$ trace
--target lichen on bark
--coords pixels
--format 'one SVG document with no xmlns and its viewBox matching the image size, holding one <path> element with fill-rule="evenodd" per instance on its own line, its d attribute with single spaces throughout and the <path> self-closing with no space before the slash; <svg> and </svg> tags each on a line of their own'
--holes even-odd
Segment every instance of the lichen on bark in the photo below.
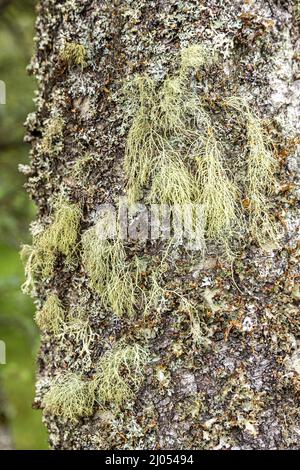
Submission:
<svg viewBox="0 0 300 470">
<path fill-rule="evenodd" d="M 77 229 L 78 239 L 95 224 L 100 203 L 116 203 L 126 190 L 126 176 L 124 166 L 126 139 L 134 117 L 121 88 L 137 75 L 146 74 L 159 85 L 174 72 L 179 51 L 194 44 L 202 44 L 222 57 L 204 74 L 195 79 L 196 91 L 204 97 L 214 126 L 219 132 L 227 166 L 247 152 L 246 133 L 234 113 L 227 112 L 217 103 L 231 96 L 241 96 L 261 120 L 264 130 L 274 144 L 279 187 L 268 202 L 282 233 L 281 247 L 270 246 L 267 253 L 259 247 L 254 237 L 247 236 L 237 245 L 233 239 L 234 260 L 228 261 L 218 243 L 209 241 L 205 257 L 174 247 L 166 253 L 165 243 L 128 241 L 123 245 L 129 262 L 136 256 L 144 263 L 141 272 L 143 294 L 152 302 L 136 304 L 134 316 L 119 315 L 102 303 L 99 294 L 90 288 L 88 275 L 82 262 L 80 242 L 76 247 L 76 253 L 68 263 L 64 251 L 56 254 L 53 276 L 35 279 L 36 308 L 41 309 L 46 299 L 54 292 L 64 307 L 66 325 L 78 306 L 84 306 L 90 331 L 99 335 L 89 346 L 89 361 L 84 354 L 82 340 L 67 335 L 65 342 L 50 332 L 43 333 L 39 357 L 35 406 L 42 407 L 53 380 L 67 370 L 87 384 L 95 377 L 97 365 L 120 340 L 146 347 L 149 358 L 134 398 L 118 408 L 106 404 L 105 409 L 94 401 L 86 414 L 73 423 L 46 410 L 44 417 L 49 433 L 51 447 L 59 449 L 278 449 L 299 447 L 299 369 L 297 363 L 299 344 L 299 324 L 297 287 L 299 280 L 299 211 L 296 204 L 299 199 L 299 79 L 299 26 L 292 1 L 220 1 L 100 0 L 42 0 L 38 8 L 36 53 L 30 66 L 39 83 L 35 112 L 27 120 L 27 140 L 32 143 L 31 166 L 23 169 L 28 177 L 27 190 L 38 206 L 38 220 L 31 225 L 34 237 L 52 224 L 55 201 L 62 198 L 82 211 Z M 66 66 L 60 54 L 66 43 L 80 44 L 87 53 L 86 67 Z M 55 155 L 45 149 L 45 132 L 57 114 L 64 124 L 56 136 L 52 133 Z M 244 166 L 238 166 L 233 176 L 236 187 L 244 187 Z M 78 168 L 86 158 L 88 167 L 81 178 Z M 246 193 L 241 201 L 245 210 L 249 204 Z M 194 339 L 200 324 L 200 341 Z"/>
</svg>

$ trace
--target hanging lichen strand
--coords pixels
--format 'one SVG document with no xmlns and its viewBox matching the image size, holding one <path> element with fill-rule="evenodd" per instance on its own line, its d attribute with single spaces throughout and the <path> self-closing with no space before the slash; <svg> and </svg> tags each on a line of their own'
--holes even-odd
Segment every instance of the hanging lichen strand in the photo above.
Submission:
<svg viewBox="0 0 300 470">
<path fill-rule="evenodd" d="M 113 240 L 102 240 L 97 232 L 97 224 L 84 233 L 82 239 L 82 255 L 83 263 L 89 278 L 90 287 L 100 295 L 104 307 L 112 309 L 119 316 L 125 314 L 132 317 L 134 311 L 135 295 L 135 285 L 133 281 L 130 266 L 126 261 L 126 254 L 122 243 L 119 239 Z"/>
<path fill-rule="evenodd" d="M 270 150 L 270 143 L 264 133 L 260 121 L 251 111 L 249 106 L 237 96 L 218 103 L 225 108 L 230 106 L 238 112 L 239 118 L 247 121 L 247 137 L 248 159 L 245 163 L 247 170 L 244 187 L 237 187 L 230 172 L 224 162 L 224 147 L 219 140 L 207 107 L 191 81 L 192 74 L 204 65 L 209 66 L 214 60 L 213 54 L 200 45 L 195 45 L 182 50 L 180 66 L 177 72 L 171 76 L 167 76 L 161 85 L 156 84 L 148 75 L 137 76 L 134 81 L 125 87 L 125 93 L 132 101 L 136 100 L 136 110 L 127 140 L 125 159 L 125 166 L 127 177 L 127 193 L 129 204 L 143 199 L 147 202 L 173 205 L 191 203 L 202 205 L 205 216 L 205 238 L 217 241 L 226 248 L 226 252 L 230 254 L 230 242 L 234 236 L 246 229 L 261 247 L 275 243 L 278 236 L 273 220 L 269 212 L 267 197 L 274 186 L 274 159 Z M 247 213 L 241 202 L 244 191 L 251 202 Z M 249 222 L 246 227 L 244 223 L 246 213 Z"/>
<path fill-rule="evenodd" d="M 122 340 L 115 344 L 111 350 L 105 352 L 96 366 L 97 371 L 92 379 L 86 379 L 82 374 L 73 372 L 65 372 L 58 375 L 54 378 L 47 393 L 44 397 L 44 407 L 45 411 L 61 417 L 65 420 L 76 422 L 78 418 L 91 415 L 95 404 L 99 402 L 102 406 L 109 405 L 118 411 L 124 402 L 134 399 L 136 393 L 143 382 L 144 374 L 144 368 L 148 360 L 148 353 L 147 349 L 142 347 L 137 344 L 129 345 Z"/>
</svg>

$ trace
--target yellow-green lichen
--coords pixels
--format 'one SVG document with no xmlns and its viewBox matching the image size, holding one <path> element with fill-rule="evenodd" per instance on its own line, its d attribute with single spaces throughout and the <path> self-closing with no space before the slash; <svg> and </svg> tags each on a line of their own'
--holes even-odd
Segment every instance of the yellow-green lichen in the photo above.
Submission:
<svg viewBox="0 0 300 470">
<path fill-rule="evenodd" d="M 101 297 L 102 302 L 105 307 L 113 310 L 115 314 L 120 316 L 126 314 L 130 316 L 134 314 L 135 294 L 135 286 L 130 269 L 130 267 L 126 261 L 126 255 L 122 243 L 119 239 L 113 240 L 102 240 L 97 232 L 97 225 L 96 225 L 84 233 L 82 239 L 82 254 L 83 264 L 88 275 L 91 288 L 95 290 Z"/>
<path fill-rule="evenodd" d="M 42 153 L 45 153 L 51 155 L 56 155 L 62 150 L 63 146 L 62 142 L 65 125 L 63 118 L 59 116 L 55 116 L 50 118 L 47 120 L 40 145 L 40 149 Z"/>
<path fill-rule="evenodd" d="M 85 308 L 80 305 L 78 307 L 70 309 L 67 321 L 61 331 L 61 336 L 64 340 L 67 338 L 76 343 L 80 349 L 80 355 L 82 358 L 82 364 L 89 366 L 91 365 L 91 345 L 99 336 L 92 328 L 90 325 L 88 313 Z"/>
<path fill-rule="evenodd" d="M 129 204 L 144 198 L 147 202 L 172 205 L 189 203 L 202 205 L 204 212 L 205 228 L 204 232 L 207 239 L 215 240 L 223 245 L 227 254 L 231 253 L 230 242 L 234 236 L 245 232 L 245 211 L 248 217 L 248 231 L 261 247 L 277 247 L 278 232 L 270 214 L 268 198 L 274 187 L 275 179 L 274 174 L 276 163 L 271 150 L 271 142 L 264 131 L 260 121 L 250 109 L 246 101 L 238 97 L 233 97 L 218 101 L 224 111 L 229 108 L 237 110 L 239 122 L 246 122 L 246 143 L 248 154 L 246 175 L 242 186 L 237 186 L 236 182 L 242 179 L 233 174 L 236 168 L 240 168 L 240 161 L 231 160 L 231 172 L 227 167 L 224 155 L 224 146 L 220 139 L 206 102 L 192 85 L 191 76 L 200 66 L 212 64 L 214 56 L 201 45 L 193 45 L 181 52 L 181 62 L 177 72 L 166 77 L 160 86 L 147 75 L 136 77 L 131 84 L 126 87 L 126 92 L 135 103 L 135 112 L 127 140 L 125 156 L 125 168 L 127 176 L 127 193 Z M 248 210 L 242 202 L 244 193 L 250 202 Z M 203 233 L 198 236 L 203 239 Z"/>
<path fill-rule="evenodd" d="M 95 382 L 86 380 L 79 374 L 71 372 L 65 372 L 58 375 L 52 382 L 48 391 L 45 395 L 43 401 L 44 411 L 60 417 L 66 421 L 75 422 L 81 417 L 90 416 L 93 412 L 93 408 L 95 401 Z"/>
<path fill-rule="evenodd" d="M 97 396 L 100 403 L 106 405 L 112 404 L 118 407 L 122 406 L 126 402 L 134 399 L 135 395 L 142 383 L 144 376 L 144 369 L 148 359 L 148 354 L 146 349 L 137 344 L 127 345 L 121 341 L 120 343 L 114 346 L 111 350 L 106 352 L 101 359 L 99 365 L 99 371 L 95 379 L 98 383 L 97 390 Z"/>
<path fill-rule="evenodd" d="M 70 66 L 74 65 L 78 66 L 82 69 L 86 66 L 87 62 L 87 53 L 86 49 L 83 45 L 73 42 L 67 42 L 64 46 L 60 52 L 60 57 L 62 61 L 66 63 Z"/>
<path fill-rule="evenodd" d="M 223 163 L 222 148 L 216 139 L 213 125 L 197 92 L 191 88 L 189 74 L 200 66 L 211 62 L 209 55 L 204 47 L 195 45 L 182 51 L 181 62 L 178 72 L 166 78 L 159 89 L 153 80 L 146 76 L 136 78 L 133 84 L 138 91 L 139 105 L 128 135 L 125 158 L 125 167 L 128 179 L 127 192 L 129 203 L 134 202 L 141 197 L 143 189 L 149 189 L 147 199 L 150 203 L 167 203 L 172 205 L 189 203 L 202 204 L 205 210 L 206 232 L 209 238 L 219 239 L 225 244 L 232 235 L 234 227 L 238 225 L 237 202 L 238 192 L 228 175 Z"/>
<path fill-rule="evenodd" d="M 196 156 L 197 166 L 197 178 L 199 182 L 199 202 L 203 205 L 206 222 L 206 233 L 209 239 L 220 239 L 226 246 L 234 232 L 240 224 L 240 217 L 238 217 L 238 210 L 237 206 L 238 190 L 226 173 L 222 160 L 221 147 L 216 138 L 212 128 L 207 128 L 207 136 L 204 149 L 200 149 L 200 153 Z"/>
<path fill-rule="evenodd" d="M 77 204 L 70 203 L 63 199 L 60 199 L 55 205 L 54 218 L 53 222 L 37 239 L 36 244 L 39 249 L 46 250 L 50 248 L 54 251 L 59 252 L 68 257 L 70 257 L 74 251 L 78 235 L 78 232 L 81 215 L 81 210 Z"/>
<path fill-rule="evenodd" d="M 270 210 L 269 197 L 274 191 L 276 186 L 275 172 L 277 164 L 271 150 L 271 143 L 270 139 L 264 130 L 260 120 L 251 110 L 247 102 L 243 99 L 239 97 L 232 97 L 225 100 L 225 105 L 233 108 L 239 113 L 239 117 L 246 126 L 247 134 L 247 170 L 244 183 L 244 191 L 249 202 L 247 208 L 249 216 L 249 229 L 252 236 L 263 249 L 269 246 L 277 248 L 278 246 L 279 233 Z"/>
<path fill-rule="evenodd" d="M 296 20 L 300 21 L 300 2 L 299 0 L 295 0 L 294 5 L 294 13 Z"/>
<path fill-rule="evenodd" d="M 36 251 L 33 246 L 27 245 L 23 245 L 20 253 L 20 257 L 22 262 L 24 266 L 25 276 L 25 281 L 21 287 L 23 293 L 29 295 L 33 294 L 35 291 L 35 279 L 39 268 L 39 264 L 37 260 Z"/>
<path fill-rule="evenodd" d="M 25 245 L 21 251 L 21 257 L 25 266 L 25 270 L 26 280 L 22 287 L 24 292 L 29 294 L 34 292 L 35 284 L 35 279 L 39 277 L 46 278 L 53 275 L 56 257 L 60 253 L 66 256 L 67 260 L 70 261 L 72 255 L 75 251 L 81 215 L 81 211 L 78 205 L 70 203 L 61 198 L 55 203 L 54 217 L 53 222 L 42 232 L 34 237 L 32 247 Z"/>
<path fill-rule="evenodd" d="M 94 405 L 97 403 L 104 407 L 113 406 L 118 409 L 127 402 L 133 400 L 142 383 L 144 376 L 144 369 L 148 359 L 148 352 L 142 347 L 137 344 L 129 345 L 121 341 L 103 355 L 97 366 L 97 371 L 92 379 L 86 380 L 82 374 L 71 372 L 60 373 L 52 382 L 48 391 L 43 398 L 43 405 L 45 412 L 58 416 L 67 421 L 77 422 L 80 417 L 90 416 L 93 412 Z"/>
</svg>

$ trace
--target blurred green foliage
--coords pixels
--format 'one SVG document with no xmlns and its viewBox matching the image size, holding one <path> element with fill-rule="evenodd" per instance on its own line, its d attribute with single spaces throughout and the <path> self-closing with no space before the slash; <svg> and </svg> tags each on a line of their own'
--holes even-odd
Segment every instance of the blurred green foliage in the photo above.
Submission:
<svg viewBox="0 0 300 470">
<path fill-rule="evenodd" d="M 23 124 L 28 113 L 34 109 L 33 97 L 36 85 L 34 79 L 26 74 L 26 67 L 32 54 L 35 16 L 35 0 L 0 0 L 0 79 L 6 83 L 6 105 L 0 105 L 0 339 L 6 342 L 6 365 L 0 365 L 0 386 L 4 388 L 5 404 L 5 409 L 0 410 L 0 415 L 7 417 L 10 424 L 14 448 L 19 449 L 47 449 L 47 438 L 40 411 L 33 410 L 31 406 L 34 396 L 35 357 L 38 348 L 39 336 L 33 320 L 34 308 L 32 301 L 21 293 L 20 286 L 24 280 L 23 270 L 19 257 L 20 244 L 29 241 L 28 228 L 29 222 L 34 216 L 34 208 L 23 187 L 25 179 L 18 171 L 18 163 L 28 163 L 29 147 L 23 143 L 24 131 Z"/>
</svg>

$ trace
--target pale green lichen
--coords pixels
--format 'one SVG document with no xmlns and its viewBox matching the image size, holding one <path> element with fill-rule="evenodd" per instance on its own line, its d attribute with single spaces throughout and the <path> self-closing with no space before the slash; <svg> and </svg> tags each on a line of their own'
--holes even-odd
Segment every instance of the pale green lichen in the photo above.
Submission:
<svg viewBox="0 0 300 470">
<path fill-rule="evenodd" d="M 60 300 L 56 294 L 50 294 L 48 297 L 41 310 L 36 313 L 35 318 L 37 324 L 42 331 L 47 332 L 51 332 L 56 335 L 60 333 L 63 327 L 64 323 L 64 311 L 61 304 Z"/>
<path fill-rule="evenodd" d="M 34 294 L 35 290 L 35 279 L 38 271 L 39 265 L 36 254 L 36 250 L 32 246 L 28 245 L 23 245 L 20 253 L 20 257 L 22 262 L 24 266 L 25 276 L 25 281 L 21 287 L 23 293 L 29 295 Z"/>
<path fill-rule="evenodd" d="M 44 397 L 43 402 L 44 409 L 46 413 L 50 413 L 54 415 L 62 418 L 66 421 L 77 422 L 80 417 L 90 416 L 93 412 L 93 408 L 95 401 L 95 382 L 86 380 L 79 374 L 71 372 L 65 372 L 58 375 L 51 384 L 50 388 Z"/>
<path fill-rule="evenodd" d="M 145 300 L 145 304 L 144 313 L 145 316 L 149 314 L 150 312 L 154 311 L 156 315 L 158 315 L 160 303 L 164 298 L 166 294 L 165 290 L 162 285 L 161 277 L 158 268 L 157 272 L 153 272 L 150 276 L 150 284 L 149 289 L 146 296 L 144 293 Z"/>
<path fill-rule="evenodd" d="M 56 258 L 58 253 L 64 254 L 69 262 L 71 257 L 75 251 L 81 215 L 81 211 L 78 205 L 70 203 L 61 198 L 55 203 L 54 218 L 52 223 L 39 234 L 34 237 L 32 247 L 25 245 L 21 251 L 21 257 L 25 266 L 25 270 L 26 280 L 22 287 L 24 293 L 33 294 L 35 287 L 35 279 L 39 277 L 46 278 L 53 275 Z"/>
<path fill-rule="evenodd" d="M 153 176 L 151 188 L 149 196 L 149 201 L 152 203 L 171 204 L 169 205 L 181 204 L 181 205 L 195 201 L 198 193 L 198 187 L 192 178 L 188 170 L 178 158 L 175 155 L 173 159 L 169 158 L 163 160 L 159 172 L 155 173 Z"/>
<path fill-rule="evenodd" d="M 123 341 L 115 345 L 111 350 L 106 352 L 100 360 L 99 365 L 99 371 L 95 379 L 98 383 L 97 392 L 97 396 L 100 403 L 106 405 L 112 404 L 119 407 L 129 401 L 134 399 L 135 395 L 142 383 L 144 376 L 144 369 L 148 359 L 148 353 L 146 349 L 137 344 L 127 345 Z"/>
<path fill-rule="evenodd" d="M 223 163 L 221 146 L 217 141 L 212 123 L 197 92 L 190 87 L 189 72 L 193 71 L 201 66 L 212 62 L 208 52 L 204 47 L 195 45 L 182 51 L 181 62 L 178 72 L 166 78 L 158 90 L 153 80 L 146 76 L 136 78 L 134 84 L 138 91 L 139 105 L 128 135 L 125 158 L 125 167 L 128 178 L 127 192 L 129 203 L 139 200 L 143 188 L 149 189 L 147 200 L 152 203 L 167 203 L 172 205 L 190 203 L 200 204 L 204 206 L 206 225 L 206 234 L 209 238 L 218 239 L 225 245 L 232 236 L 234 228 L 239 225 L 237 206 L 238 191 L 229 177 Z M 199 236 L 203 240 L 203 233 Z"/>
<path fill-rule="evenodd" d="M 159 87 L 149 76 L 138 76 L 127 88 L 127 96 L 137 91 L 138 104 L 128 136 L 125 155 L 125 168 L 128 180 L 127 191 L 129 204 L 142 199 L 144 192 L 146 201 L 152 203 L 175 205 L 188 203 L 199 204 L 203 207 L 205 223 L 204 232 L 206 238 L 219 242 L 224 248 L 227 255 L 231 255 L 231 239 L 245 231 L 244 207 L 242 203 L 242 195 L 244 191 L 251 204 L 248 211 L 249 231 L 261 247 L 277 247 L 278 232 L 270 212 L 268 199 L 274 187 L 275 179 L 274 174 L 276 163 L 271 150 L 271 142 L 264 131 L 260 121 L 250 109 L 246 101 L 238 97 L 233 97 L 223 100 L 219 103 L 225 110 L 229 108 L 237 110 L 240 122 L 246 123 L 248 156 L 247 173 L 244 179 L 244 187 L 237 187 L 233 173 L 239 166 L 238 161 L 231 161 L 231 172 L 226 165 L 224 155 L 224 146 L 217 136 L 217 132 L 203 99 L 191 84 L 191 75 L 201 66 L 211 64 L 215 58 L 202 46 L 193 45 L 182 51 L 180 65 L 176 73 L 167 77 Z M 205 238 L 201 233 L 200 239 Z"/>
<path fill-rule="evenodd" d="M 121 341 L 114 346 L 110 351 L 105 352 L 97 365 L 97 371 L 92 379 L 86 380 L 82 374 L 71 372 L 65 372 L 58 375 L 52 382 L 48 391 L 43 398 L 43 404 L 45 412 L 58 416 L 67 421 L 77 422 L 80 417 L 90 416 L 93 412 L 94 406 L 97 403 L 103 406 L 113 406 L 118 409 L 127 402 L 133 400 L 141 385 L 144 377 L 144 368 L 149 358 L 147 350 L 137 344 L 129 345 Z"/>
<path fill-rule="evenodd" d="M 204 149 L 200 149 L 199 155 L 195 157 L 198 165 L 197 172 L 197 178 L 199 182 L 199 202 L 203 205 L 206 221 L 206 233 L 209 239 L 218 239 L 226 246 L 233 235 L 233 230 L 237 228 L 241 223 L 238 213 L 237 202 L 239 192 L 237 188 L 226 174 L 222 160 L 221 146 L 216 139 L 214 132 L 212 128 L 207 128 L 207 136 Z"/>
<path fill-rule="evenodd" d="M 296 20 L 300 21 L 300 2 L 299 0 L 295 0 L 294 7 L 294 12 Z"/>
<path fill-rule="evenodd" d="M 55 252 L 59 252 L 68 257 L 70 257 L 74 251 L 76 244 L 81 215 L 81 210 L 77 204 L 70 203 L 61 198 L 55 203 L 54 221 L 49 227 L 48 226 L 42 234 L 37 237 L 36 242 L 38 249 L 47 251 L 49 248 Z"/>
<path fill-rule="evenodd" d="M 91 288 L 97 292 L 101 297 L 101 301 L 106 308 L 112 309 L 115 314 L 120 316 L 124 314 L 131 316 L 134 312 L 135 296 L 135 286 L 126 257 L 125 251 L 121 241 L 119 239 L 113 240 L 102 240 L 97 233 L 97 225 L 84 232 L 82 239 L 82 256 L 83 264 L 88 275 Z"/>
<path fill-rule="evenodd" d="M 80 349 L 80 355 L 82 359 L 82 364 L 84 364 L 88 367 L 90 366 L 92 361 L 91 354 L 91 345 L 96 341 L 99 336 L 97 332 L 93 331 L 92 327 L 90 325 L 89 317 L 87 309 L 80 305 L 75 308 L 74 307 L 70 309 L 67 321 L 65 323 L 60 333 L 61 338 L 64 340 L 67 338 L 76 343 Z"/>
<path fill-rule="evenodd" d="M 237 97 L 231 97 L 225 100 L 225 105 L 235 109 L 239 113 L 239 117 L 242 123 L 246 125 L 247 135 L 247 170 L 244 183 L 244 189 L 249 202 L 247 209 L 249 214 L 249 229 L 252 236 L 262 248 L 272 247 L 278 248 L 279 233 L 270 210 L 269 198 L 275 190 L 276 184 L 275 172 L 277 164 L 271 150 L 271 143 L 270 139 L 262 127 L 261 121 L 251 110 L 248 104 L 243 98 Z"/>
<path fill-rule="evenodd" d="M 155 111 L 156 107 L 156 94 L 153 80 L 146 76 L 137 76 L 132 86 L 128 87 L 127 92 L 130 97 L 133 92 L 136 88 L 138 91 L 139 104 L 127 138 L 125 157 L 125 168 L 128 180 L 127 187 L 127 195 L 129 203 L 135 203 L 140 197 L 141 189 L 147 184 L 153 167 L 152 166 L 157 154 L 155 135 L 155 129 L 152 123 L 156 121 Z"/>
</svg>

